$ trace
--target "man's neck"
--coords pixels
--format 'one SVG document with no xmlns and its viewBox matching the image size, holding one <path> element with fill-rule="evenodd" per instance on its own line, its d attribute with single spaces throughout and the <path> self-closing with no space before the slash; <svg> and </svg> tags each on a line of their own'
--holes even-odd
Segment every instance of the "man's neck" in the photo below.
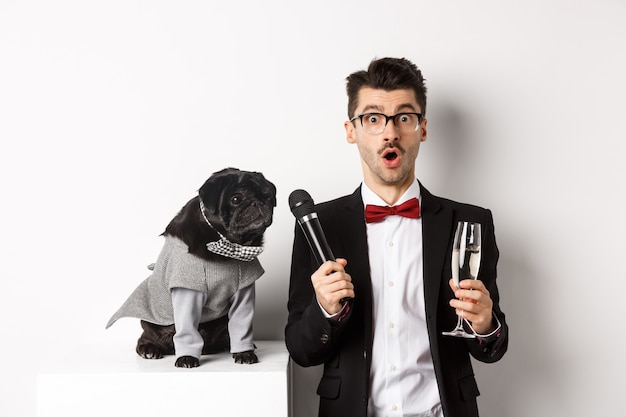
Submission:
<svg viewBox="0 0 626 417">
<path fill-rule="evenodd" d="M 395 205 L 413 183 L 415 180 L 414 176 L 400 183 L 389 184 L 376 181 L 368 180 L 366 177 L 364 180 L 365 184 L 388 205 L 391 206 Z"/>
</svg>

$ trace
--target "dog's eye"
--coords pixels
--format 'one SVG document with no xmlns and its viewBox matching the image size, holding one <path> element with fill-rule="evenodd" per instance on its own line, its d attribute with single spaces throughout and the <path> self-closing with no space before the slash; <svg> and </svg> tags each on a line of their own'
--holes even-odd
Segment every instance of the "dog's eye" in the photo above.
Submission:
<svg viewBox="0 0 626 417">
<path fill-rule="evenodd" d="M 237 205 L 241 204 L 241 203 L 243 200 L 242 196 L 238 194 L 234 194 L 236 195 L 231 196 L 231 204 L 236 206 Z"/>
</svg>

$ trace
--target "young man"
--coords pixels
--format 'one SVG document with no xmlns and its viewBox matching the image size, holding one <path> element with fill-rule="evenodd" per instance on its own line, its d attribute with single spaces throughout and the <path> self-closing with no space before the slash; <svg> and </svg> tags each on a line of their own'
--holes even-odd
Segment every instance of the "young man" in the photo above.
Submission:
<svg viewBox="0 0 626 417">
<path fill-rule="evenodd" d="M 508 341 L 508 328 L 500 308 L 496 277 L 498 255 L 491 212 L 485 209 L 436 197 L 424 188 L 415 178 L 415 164 L 420 145 L 427 138 L 426 89 L 420 69 L 406 59 L 384 58 L 372 61 L 367 71 L 354 72 L 347 79 L 349 121 L 345 122 L 348 142 L 357 146 L 362 162 L 363 182 L 353 194 L 316 205 L 315 210 L 337 260 L 317 265 L 303 233 L 296 227 L 293 248 L 286 334 L 286 345 L 294 361 L 302 366 L 324 365 L 324 372 L 317 391 L 320 398 L 319 415 L 324 417 L 365 416 L 455 417 L 478 416 L 476 398 L 479 394 L 469 356 L 484 362 L 495 362 L 505 354 Z M 478 280 L 463 280 L 458 290 L 451 281 L 451 253 L 454 230 L 459 220 L 480 222 L 482 226 L 482 256 Z M 457 314 L 463 314 L 479 337 L 466 339 L 443 336 L 441 332 L 454 328 Z M 399 206 L 389 215 L 369 216 L 378 207 Z"/>
</svg>

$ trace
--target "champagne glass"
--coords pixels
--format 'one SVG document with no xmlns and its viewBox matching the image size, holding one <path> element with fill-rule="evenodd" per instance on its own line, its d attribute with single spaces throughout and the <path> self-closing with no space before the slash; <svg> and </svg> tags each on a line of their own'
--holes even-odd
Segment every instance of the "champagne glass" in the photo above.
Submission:
<svg viewBox="0 0 626 417">
<path fill-rule="evenodd" d="M 452 252 L 452 272 L 454 284 L 459 288 L 459 281 L 466 279 L 477 279 L 480 264 L 481 252 L 481 227 L 480 223 L 464 221 L 459 221 L 457 225 Z M 457 319 L 457 325 L 453 330 L 446 332 L 442 332 L 442 335 L 466 338 L 474 338 L 475 335 L 466 332 L 463 326 L 463 313 L 462 310 Z"/>
</svg>

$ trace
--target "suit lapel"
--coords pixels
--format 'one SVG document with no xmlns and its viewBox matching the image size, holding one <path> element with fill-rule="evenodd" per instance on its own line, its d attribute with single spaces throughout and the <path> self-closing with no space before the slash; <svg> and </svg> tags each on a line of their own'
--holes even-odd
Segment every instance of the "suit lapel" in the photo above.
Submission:
<svg viewBox="0 0 626 417">
<path fill-rule="evenodd" d="M 364 211 L 360 189 L 360 186 L 355 192 L 346 199 L 344 209 L 342 215 L 342 223 L 345 227 L 345 233 L 342 234 L 341 239 L 342 248 L 344 249 L 346 258 L 349 262 L 348 267 L 353 278 L 358 280 L 359 284 L 364 286 L 370 292 L 371 288 L 370 270 L 368 254 L 366 227 L 364 216 Z"/>
<path fill-rule="evenodd" d="M 353 194 L 346 197 L 343 205 L 338 208 L 341 212 L 336 212 L 335 214 L 339 220 L 337 224 L 341 225 L 342 233 L 340 237 L 341 245 L 345 254 L 346 259 L 356 259 L 360 263 L 363 259 L 367 259 L 367 248 L 366 229 L 364 217 L 364 210 L 360 190 L 360 186 Z"/>
<path fill-rule="evenodd" d="M 354 193 L 346 198 L 340 217 L 342 228 L 346 232 L 341 235 L 341 244 L 344 256 L 348 260 L 347 271 L 352 277 L 358 301 L 355 305 L 355 311 L 360 310 L 363 318 L 367 357 L 371 356 L 372 324 L 373 320 L 372 311 L 372 290 L 367 240 L 367 234 L 361 190 L 359 186 Z"/>
<path fill-rule="evenodd" d="M 450 231 L 452 226 L 453 216 L 453 211 L 442 206 L 438 199 L 431 194 L 420 184 L 422 200 L 422 205 L 421 209 L 422 217 L 424 289 L 426 314 L 437 318 L 437 304 L 439 299 L 438 295 L 440 290 L 441 285 L 447 284 L 447 280 L 442 280 L 441 273 L 444 268 L 444 264 L 449 247 Z M 431 341 L 435 333 L 436 329 L 428 329 L 431 333 Z"/>
</svg>

